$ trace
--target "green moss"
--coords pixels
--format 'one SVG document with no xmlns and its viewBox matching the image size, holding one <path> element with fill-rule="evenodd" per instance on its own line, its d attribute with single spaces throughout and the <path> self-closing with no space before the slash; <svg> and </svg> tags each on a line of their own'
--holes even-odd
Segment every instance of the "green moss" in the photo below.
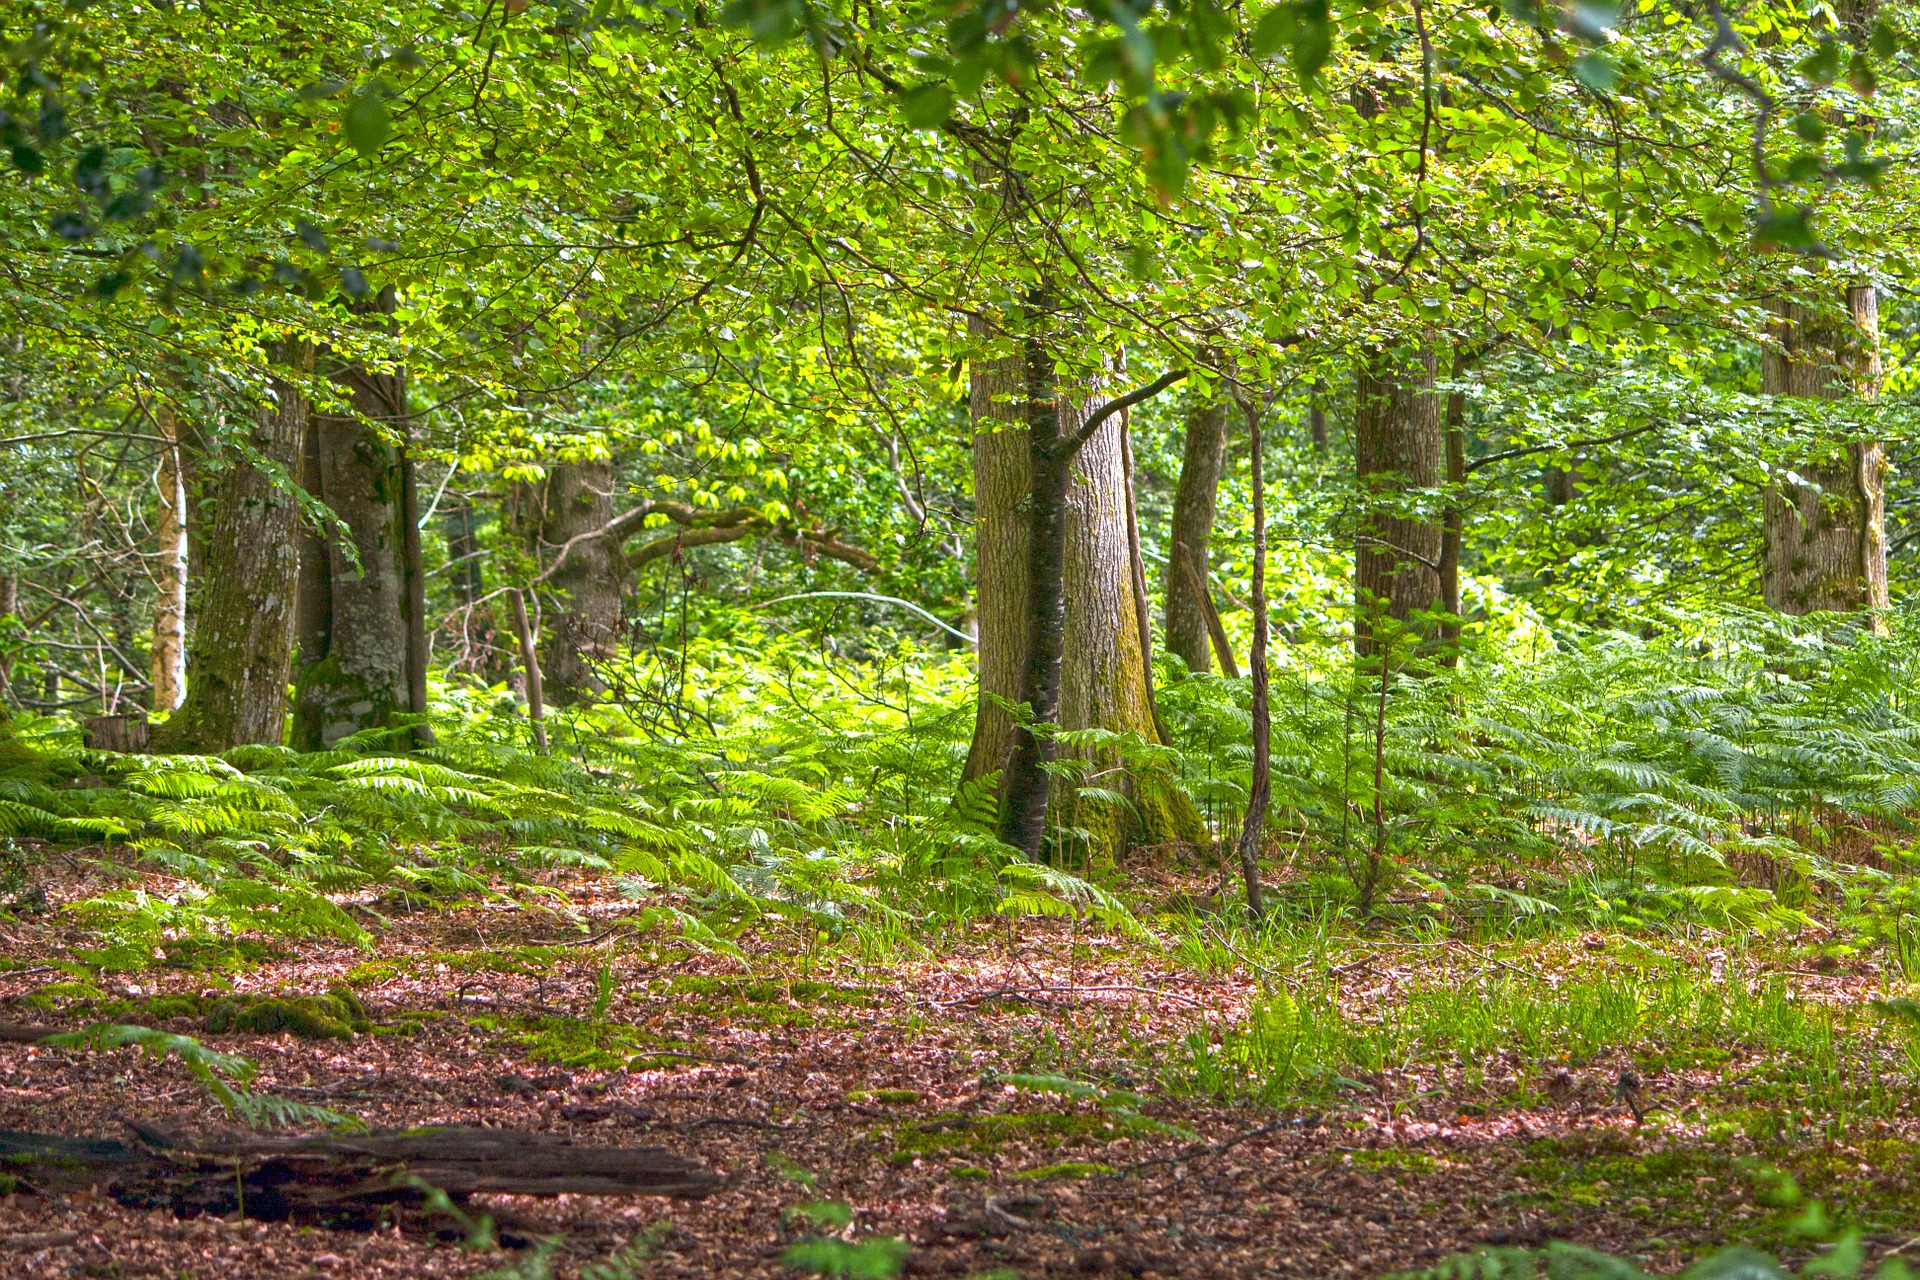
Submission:
<svg viewBox="0 0 1920 1280">
<path fill-rule="evenodd" d="M 433 952 L 362 963 L 349 970 L 344 979 L 346 985 L 356 987 L 377 985 L 403 977 L 424 977 L 432 975 L 442 968 L 459 974 L 491 973 L 514 976 L 527 976 L 550 971 L 558 960 L 567 954 L 567 948 L 556 946 L 521 946 L 502 950 L 482 950 Z"/>
<path fill-rule="evenodd" d="M 1431 1173 L 1437 1169 L 1438 1163 L 1433 1157 L 1422 1153 L 1407 1151 L 1397 1148 L 1383 1148 L 1355 1151 L 1346 1157 L 1354 1167 L 1379 1172 L 1403 1172 L 1420 1174 Z"/>
<path fill-rule="evenodd" d="M 20 1184 L 18 1178 L 9 1174 L 0 1174 L 0 1195 L 10 1195 L 16 1192 Z"/>
<path fill-rule="evenodd" d="M 948 1113 L 902 1127 L 897 1133 L 892 1161 L 901 1165 L 919 1157 L 935 1157 L 957 1153 L 988 1154 L 1009 1142 L 1053 1147 L 1076 1141 L 1108 1143 L 1141 1131 L 1136 1118 L 1122 1115 L 1041 1112 L 976 1116 Z"/>
<path fill-rule="evenodd" d="M 144 1002 L 142 1012 L 149 1018 L 158 1020 L 163 1019 L 201 1017 L 205 1012 L 205 1003 L 200 997 L 185 995 L 155 996 Z"/>
<path fill-rule="evenodd" d="M 257 998 L 231 997 L 219 1001 L 206 1016 L 205 1027 L 209 1033 L 243 1032 L 264 1035 L 287 1033 L 303 1039 L 351 1039 L 356 1032 L 372 1029 L 364 1006 L 351 991 L 341 988 L 320 996 L 273 997 Z"/>
<path fill-rule="evenodd" d="M 686 1065 L 698 1053 L 695 1046 L 678 1046 L 626 1025 L 558 1017 L 523 1019 L 484 1017 L 468 1020 L 472 1027 L 499 1032 L 526 1052 L 531 1061 L 581 1070 L 647 1070 Z"/>
<path fill-rule="evenodd" d="M 919 1091 L 908 1089 L 880 1089 L 876 1090 L 852 1090 L 843 1096 L 849 1103 L 868 1102 L 886 1105 L 904 1105 L 918 1102 L 922 1096 Z"/>
<path fill-rule="evenodd" d="M 1113 1167 L 1105 1164 L 1086 1162 L 1065 1162 L 1017 1172 L 1016 1177 L 1029 1180 L 1067 1179 L 1076 1180 L 1098 1175 L 1114 1173 Z"/>
<path fill-rule="evenodd" d="M 979 1181 L 989 1180 L 992 1176 L 989 1170 L 975 1166 L 967 1165 L 951 1167 L 947 1172 L 953 1177 L 966 1180 Z"/>
</svg>

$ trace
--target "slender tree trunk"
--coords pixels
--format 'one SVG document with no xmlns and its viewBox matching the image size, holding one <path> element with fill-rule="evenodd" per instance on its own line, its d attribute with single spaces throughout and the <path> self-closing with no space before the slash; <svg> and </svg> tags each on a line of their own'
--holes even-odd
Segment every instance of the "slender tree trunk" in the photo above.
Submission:
<svg viewBox="0 0 1920 1280">
<path fill-rule="evenodd" d="M 1435 383 L 1436 361 L 1432 345 L 1369 353 L 1358 370 L 1354 429 L 1358 475 L 1371 508 L 1361 522 L 1356 549 L 1355 651 L 1364 657 L 1375 652 L 1376 618 L 1404 624 L 1416 613 L 1433 610 L 1440 598 L 1441 525 L 1434 518 L 1393 510 L 1411 494 L 1436 487 L 1441 479 L 1444 440 Z"/>
<path fill-rule="evenodd" d="M 1457 667 L 1462 629 L 1462 605 L 1460 581 L 1460 565 L 1463 547 L 1464 520 L 1462 487 L 1466 479 L 1464 426 L 1466 397 L 1463 390 L 1457 389 L 1448 394 L 1445 412 L 1445 480 L 1448 487 L 1443 523 L 1439 563 L 1440 607 L 1445 615 L 1441 624 L 1442 662 L 1449 667 Z M 1465 354 L 1456 352 L 1453 374 L 1456 381 L 1465 375 L 1470 362 Z"/>
<path fill-rule="evenodd" d="M 13 686 L 13 668 L 14 658 L 12 636 L 0 641 L 0 694 L 8 703 L 17 705 L 18 698 Z M 0 626 L 18 618 L 18 579 L 16 574 L 9 572 L 0 575 Z"/>
<path fill-rule="evenodd" d="M 155 598 L 152 648 L 152 712 L 170 713 L 178 708 L 185 697 L 188 552 L 186 488 L 177 417 L 173 406 L 163 400 L 156 406 L 154 421 L 161 440 L 156 478 L 157 492 Z"/>
<path fill-rule="evenodd" d="M 1764 494 L 1763 596 L 1769 607 L 1790 615 L 1886 609 L 1888 601 L 1884 507 L 1885 457 L 1877 441 L 1858 440 L 1833 446 L 1825 455 L 1801 461 L 1794 469 L 1806 482 L 1781 484 Z M 1782 300 L 1771 305 L 1776 318 L 1769 331 L 1776 344 L 1762 355 L 1763 390 L 1768 394 L 1822 400 L 1876 397 L 1880 379 L 1876 291 L 1868 284 L 1847 291 L 1848 320 L 1838 324 L 1822 321 L 1813 310 Z"/>
<path fill-rule="evenodd" d="M 548 755 L 549 748 L 544 719 L 544 693 L 537 641 L 530 624 L 524 602 L 525 593 L 520 588 L 513 588 L 508 593 L 513 621 L 522 659 L 530 722 L 538 755 Z"/>
<path fill-rule="evenodd" d="M 1237 395 L 1249 434 L 1253 525 L 1252 609 L 1254 616 L 1254 633 L 1250 658 L 1252 703 L 1251 712 L 1253 755 L 1248 804 L 1238 842 L 1238 852 L 1250 914 L 1257 919 L 1265 912 L 1258 859 L 1264 842 L 1264 822 L 1270 799 L 1271 781 L 1270 701 L 1267 653 L 1268 637 L 1266 578 L 1266 536 L 1261 413 L 1243 391 Z"/>
<path fill-rule="evenodd" d="M 213 510 L 201 562 L 204 575 L 188 669 L 186 697 L 174 714 L 154 733 L 155 745 L 160 750 L 213 752 L 248 743 L 280 744 L 284 736 L 294 608 L 299 579 L 299 507 L 296 497 L 250 465 L 236 460 L 215 480 Z M 270 385 L 270 400 L 259 409 L 252 431 L 252 445 L 262 458 L 292 474 L 298 471 L 309 423 L 308 403 L 297 389 L 275 379 Z"/>
<path fill-rule="evenodd" d="M 1313 384 L 1309 409 L 1309 430 L 1311 442 L 1316 453 L 1325 453 L 1329 446 L 1328 426 L 1324 408 L 1325 388 L 1323 383 L 1317 381 Z"/>
<path fill-rule="evenodd" d="M 413 728 L 414 739 L 420 746 L 432 745 L 435 740 L 431 727 L 424 718 L 428 710 L 427 677 L 430 649 L 426 621 L 424 557 L 421 536 L 416 463 L 411 448 L 404 448 L 400 463 L 402 475 L 401 530 L 406 614 L 408 711 L 421 718 Z M 397 406 L 404 412 L 404 395 Z"/>
<path fill-rule="evenodd" d="M 620 547 L 610 538 L 596 536 L 576 545 L 549 583 L 565 604 L 552 612 L 542 664 L 546 695 L 556 705 L 563 706 L 603 694 L 608 687 L 595 671 L 594 663 L 612 658 L 620 627 L 626 575 Z M 571 539 L 604 527 L 614 517 L 614 467 L 610 461 L 558 464 L 549 470 L 539 540 L 548 559 L 556 555 Z"/>
<path fill-rule="evenodd" d="M 1227 432 L 1227 405 L 1222 397 L 1194 388 L 1187 410 L 1185 442 L 1170 524 L 1169 569 L 1164 586 L 1164 620 L 1167 649 L 1181 658 L 1191 672 L 1204 672 L 1212 669 L 1205 607 L 1192 583 L 1206 583 L 1210 569 L 1210 542 L 1216 511 L 1217 490 L 1224 467 Z"/>
<path fill-rule="evenodd" d="M 307 571 L 300 627 L 303 666 L 298 681 L 293 743 L 302 750 L 329 749 L 351 734 L 391 725 L 395 715 L 413 707 L 405 503 L 406 478 L 402 452 L 368 423 L 402 421 L 406 396 L 402 376 L 355 368 L 340 369 L 335 376 L 348 390 L 352 413 L 313 415 L 315 491 L 346 530 L 354 554 L 350 556 L 335 527 L 324 530 L 318 563 Z"/>
</svg>

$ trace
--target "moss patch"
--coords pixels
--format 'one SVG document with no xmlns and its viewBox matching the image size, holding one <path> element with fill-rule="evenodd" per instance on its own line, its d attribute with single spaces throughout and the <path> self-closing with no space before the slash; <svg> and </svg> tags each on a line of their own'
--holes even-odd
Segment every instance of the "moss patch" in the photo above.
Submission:
<svg viewBox="0 0 1920 1280">
<path fill-rule="evenodd" d="M 560 1017 L 518 1019 L 484 1016 L 468 1020 L 470 1025 L 479 1029 L 499 1032 L 525 1052 L 531 1061 L 581 1070 L 650 1070 L 683 1065 L 699 1058 L 697 1046 L 672 1044 L 630 1026 Z"/>
<path fill-rule="evenodd" d="M 372 1029 L 365 1008 L 351 991 L 343 988 L 318 996 L 248 998 L 232 997 L 219 1001 L 207 1014 L 204 1026 L 209 1033 L 241 1032 L 264 1035 L 287 1033 L 302 1039 L 351 1039 L 356 1032 Z"/>
<path fill-rule="evenodd" d="M 1022 1179 L 1035 1180 L 1065 1179 L 1076 1180 L 1102 1174 L 1114 1173 L 1113 1167 L 1102 1163 L 1080 1162 L 1065 1162 L 1017 1172 L 1015 1176 Z"/>
<path fill-rule="evenodd" d="M 875 1103 L 883 1105 L 905 1105 L 917 1102 L 921 1099 L 922 1095 L 919 1091 L 910 1089 L 878 1089 L 876 1090 L 854 1090 L 845 1094 L 844 1099 L 850 1103 Z"/>
</svg>

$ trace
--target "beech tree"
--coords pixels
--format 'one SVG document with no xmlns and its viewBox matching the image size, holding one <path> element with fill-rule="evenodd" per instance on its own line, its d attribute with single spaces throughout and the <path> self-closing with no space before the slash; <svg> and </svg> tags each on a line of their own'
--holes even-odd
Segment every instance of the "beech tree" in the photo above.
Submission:
<svg viewBox="0 0 1920 1280">
<path fill-rule="evenodd" d="M 1888 606 L 1884 447 L 1874 440 L 1835 441 L 1817 456 L 1796 460 L 1787 479 L 1768 488 L 1764 496 L 1762 596 L 1770 607 L 1795 616 L 1820 611 L 1855 612 Z M 1763 390 L 1769 395 L 1824 402 L 1873 399 L 1878 393 L 1880 377 L 1877 292 L 1870 283 L 1845 288 L 1845 315 L 1836 319 L 1811 306 L 1780 299 L 1769 304 L 1773 317 L 1761 363 Z"/>
</svg>

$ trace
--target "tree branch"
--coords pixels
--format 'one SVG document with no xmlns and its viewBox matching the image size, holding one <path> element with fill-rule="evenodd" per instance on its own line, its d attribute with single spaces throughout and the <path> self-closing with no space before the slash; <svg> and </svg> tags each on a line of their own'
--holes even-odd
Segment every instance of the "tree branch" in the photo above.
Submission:
<svg viewBox="0 0 1920 1280">
<path fill-rule="evenodd" d="M 1168 372 L 1146 385 L 1102 405 L 1091 415 L 1083 426 L 1066 443 L 1062 461 L 1071 460 L 1107 419 L 1120 412 L 1153 397 L 1166 388 L 1186 378 L 1190 371 L 1182 369 Z"/>
<path fill-rule="evenodd" d="M 1466 462 L 1465 471 L 1470 474 L 1484 466 L 1493 463 L 1544 452 L 1589 447 L 1616 442 L 1650 432 L 1663 424 L 1655 422 L 1607 436 L 1549 443 L 1506 450 L 1482 456 Z"/>
</svg>

